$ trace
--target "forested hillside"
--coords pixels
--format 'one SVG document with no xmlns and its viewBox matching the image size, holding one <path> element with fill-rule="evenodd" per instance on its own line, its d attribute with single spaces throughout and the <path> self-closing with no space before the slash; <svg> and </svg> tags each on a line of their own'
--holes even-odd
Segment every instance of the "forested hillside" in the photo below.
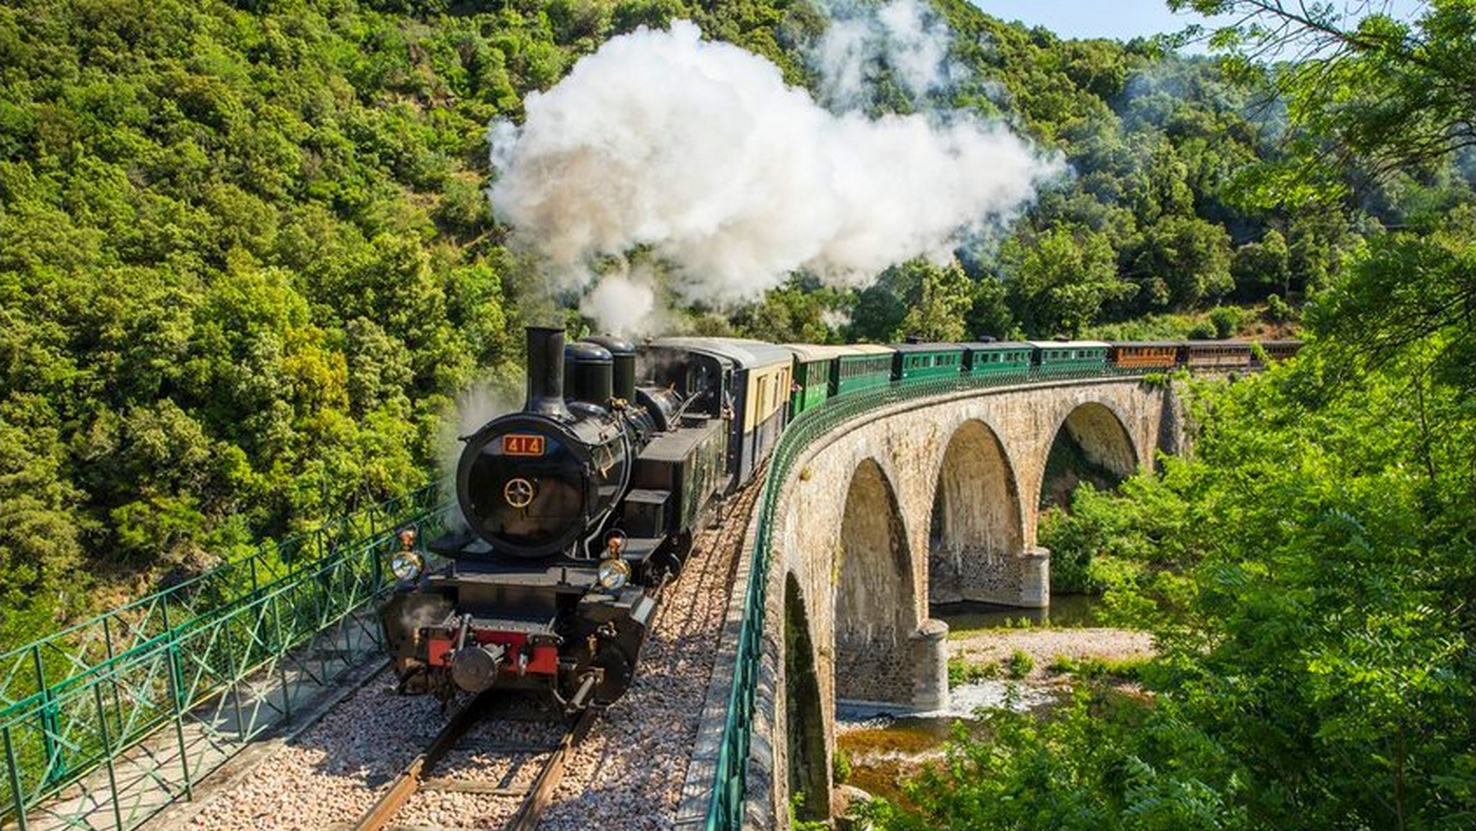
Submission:
<svg viewBox="0 0 1476 831">
<path fill-rule="evenodd" d="M 558 304 L 541 289 L 537 264 L 509 251 L 487 203 L 489 121 L 519 117 L 525 95 L 554 85 L 579 58 L 616 34 L 681 17 L 777 63 L 790 83 L 819 85 L 807 49 L 828 24 L 825 6 L 790 1 L 566 0 L 496 4 L 330 0 L 283 2 L 28 0 L 0 8 L 0 608 L 0 644 L 17 641 L 118 598 L 212 565 L 252 545 L 430 481 L 442 424 L 454 398 L 480 379 L 517 371 L 519 325 Z M 951 268 L 915 262 L 890 270 L 869 290 L 816 289 L 804 275 L 748 310 L 692 309 L 689 326 L 788 340 L 1074 334 L 1148 313 L 1201 311 L 1222 300 L 1269 301 L 1268 315 L 1285 319 L 1382 225 L 1427 225 L 1472 194 L 1451 157 L 1367 187 L 1356 164 L 1343 171 L 1356 188 L 1338 204 L 1273 205 L 1237 174 L 1250 162 L 1284 155 L 1280 107 L 1228 84 L 1214 62 L 1164 54 L 1144 43 L 1068 42 L 994 20 L 962 2 L 943 2 L 957 84 L 927 100 L 902 94 L 884 62 L 869 67 L 873 114 L 955 106 L 1000 117 L 1067 160 L 1072 173 L 1045 189 L 1027 215 L 994 244 L 966 250 Z M 1228 312 L 1216 319 L 1224 334 L 1245 322 Z"/>
<path fill-rule="evenodd" d="M 493 114 L 516 111 L 522 92 L 554 81 L 586 40 L 536 8 L 422 20 L 356 3 L 58 2 L 0 7 L 0 514 L 0 631 L 10 640 L 87 610 L 89 589 L 137 573 L 148 579 L 206 568 L 264 536 L 309 526 L 361 502 L 404 492 L 427 481 L 441 411 L 476 374 L 506 363 L 513 313 L 485 198 L 485 125 Z"/>
</svg>

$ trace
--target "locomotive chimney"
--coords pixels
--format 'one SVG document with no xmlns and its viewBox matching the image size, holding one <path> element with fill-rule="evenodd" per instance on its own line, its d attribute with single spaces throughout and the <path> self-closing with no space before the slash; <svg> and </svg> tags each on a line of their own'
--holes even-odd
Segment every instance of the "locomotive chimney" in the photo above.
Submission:
<svg viewBox="0 0 1476 831">
<path fill-rule="evenodd" d="M 527 397 L 523 411 L 537 413 L 551 417 L 566 418 L 570 416 L 564 400 L 564 354 L 565 334 L 563 328 L 539 327 L 527 327 Z"/>
<path fill-rule="evenodd" d="M 567 346 L 565 350 L 565 392 L 569 399 L 608 409 L 612 396 L 612 359 L 610 353 L 603 347 L 593 343 L 581 341 Z"/>
<path fill-rule="evenodd" d="M 629 340 L 609 335 L 604 336 L 589 338 L 590 342 L 600 345 L 610 352 L 613 360 L 613 394 L 617 397 L 635 404 L 635 347 Z"/>
</svg>

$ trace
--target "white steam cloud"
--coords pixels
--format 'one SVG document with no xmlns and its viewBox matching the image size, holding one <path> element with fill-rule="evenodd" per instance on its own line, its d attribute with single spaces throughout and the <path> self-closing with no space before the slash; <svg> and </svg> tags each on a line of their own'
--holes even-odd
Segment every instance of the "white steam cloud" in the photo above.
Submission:
<svg viewBox="0 0 1476 831">
<path fill-rule="evenodd" d="M 605 331 L 625 334 L 654 331 L 660 328 L 661 315 L 657 305 L 657 291 L 655 279 L 647 270 L 637 268 L 629 272 L 620 271 L 603 275 L 581 301 L 580 310 L 583 315 L 600 323 Z"/>
<path fill-rule="evenodd" d="M 879 68 L 887 67 L 895 81 L 916 102 L 933 92 L 945 89 L 951 84 L 953 72 L 947 55 L 952 33 L 934 11 L 917 0 L 899 0 L 882 6 L 851 0 L 835 0 L 827 8 L 833 22 L 811 52 L 811 59 L 820 71 L 822 100 L 833 109 L 847 110 L 864 107 L 873 95 Z"/>
<path fill-rule="evenodd" d="M 685 302 L 721 308 L 753 300 L 797 271 L 809 272 L 832 284 L 863 285 L 888 266 L 921 256 L 945 262 L 959 243 L 1016 213 L 1032 197 L 1037 182 L 1058 172 L 1060 162 L 1042 158 L 1005 128 L 959 113 L 947 117 L 838 115 L 821 108 L 806 91 L 786 86 L 776 66 L 733 45 L 703 41 L 696 25 L 679 20 L 669 32 L 642 30 L 609 41 L 548 92 L 527 97 L 525 124 L 494 123 L 492 162 L 499 175 L 490 192 L 497 217 L 514 228 L 514 243 L 541 254 L 560 286 L 584 294 L 581 310 L 609 330 L 635 335 L 652 331 L 660 318 L 657 299 L 668 293 Z M 633 251 L 666 264 L 664 281 L 630 270 L 625 259 Z"/>
</svg>

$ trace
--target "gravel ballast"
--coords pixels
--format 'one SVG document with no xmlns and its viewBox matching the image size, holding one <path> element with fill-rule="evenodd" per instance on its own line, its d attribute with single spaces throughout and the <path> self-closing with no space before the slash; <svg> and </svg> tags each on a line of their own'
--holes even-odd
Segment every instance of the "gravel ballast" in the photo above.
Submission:
<svg viewBox="0 0 1476 831">
<path fill-rule="evenodd" d="M 567 761 L 565 777 L 539 827 L 545 829 L 665 829 L 673 826 L 732 588 L 732 577 L 758 487 L 752 486 L 730 498 L 718 524 L 696 536 L 690 560 L 679 579 L 667 586 L 630 692 L 606 712 Z M 435 735 L 447 718 L 434 698 L 395 696 L 392 673 L 380 672 L 316 723 L 238 779 L 215 792 L 189 821 L 189 827 L 203 829 L 329 829 L 350 826 Z M 546 755 L 536 748 L 554 746 L 561 733 L 559 722 L 500 717 L 495 707 L 431 773 L 432 777 L 492 781 L 511 788 L 527 784 L 537 774 Z M 418 792 L 394 820 L 394 825 L 449 829 L 500 828 L 520 804 L 517 797 L 445 791 Z"/>
</svg>

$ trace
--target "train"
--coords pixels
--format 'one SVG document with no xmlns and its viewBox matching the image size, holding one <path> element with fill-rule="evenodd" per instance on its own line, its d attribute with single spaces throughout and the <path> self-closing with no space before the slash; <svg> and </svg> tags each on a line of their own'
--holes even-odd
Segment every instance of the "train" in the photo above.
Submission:
<svg viewBox="0 0 1476 831">
<path fill-rule="evenodd" d="M 664 585 L 680 573 L 696 530 L 704 527 L 722 500 L 755 477 L 791 420 L 835 398 L 896 383 L 975 376 L 999 380 L 1068 378 L 1115 371 L 1191 370 L 1248 371 L 1295 354 L 1300 343 L 1209 341 L 1132 342 L 1050 341 L 830 345 L 774 344 L 737 338 L 669 337 L 634 342 L 609 335 L 567 344 L 563 329 L 530 326 L 527 332 L 527 388 L 523 409 L 489 421 L 464 439 L 454 481 L 463 527 L 424 544 L 407 528 L 389 565 L 397 585 L 377 612 L 401 694 L 431 694 L 445 701 L 463 692 L 528 691 L 572 712 L 611 705 L 629 688 Z M 428 569 L 422 546 L 446 562 Z"/>
</svg>

